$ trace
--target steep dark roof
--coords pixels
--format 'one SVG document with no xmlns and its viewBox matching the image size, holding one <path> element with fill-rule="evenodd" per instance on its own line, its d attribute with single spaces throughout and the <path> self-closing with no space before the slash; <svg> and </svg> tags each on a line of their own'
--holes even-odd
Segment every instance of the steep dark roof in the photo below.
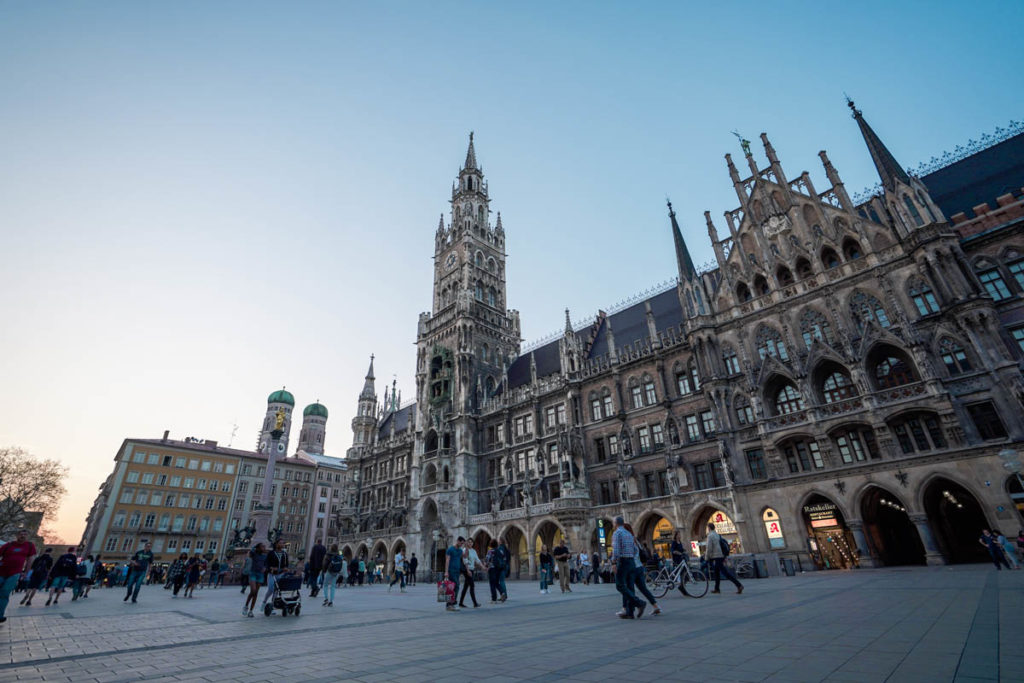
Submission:
<svg viewBox="0 0 1024 683">
<path fill-rule="evenodd" d="M 995 197 L 1010 193 L 1018 197 L 1024 184 L 1024 132 L 926 175 L 921 178 L 927 187 L 932 198 L 941 208 L 947 219 L 962 211 L 969 217 L 974 217 L 973 207 L 985 203 L 995 206 Z"/>
<path fill-rule="evenodd" d="M 561 371 L 559 347 L 559 340 L 555 340 L 522 355 L 515 359 L 509 369 L 509 384 L 512 389 L 529 383 L 531 379 L 530 358 L 532 352 L 537 365 L 537 377 L 544 377 Z"/>
<path fill-rule="evenodd" d="M 671 326 L 678 326 L 682 320 L 682 312 L 676 290 L 674 287 L 643 301 L 639 302 L 623 310 L 609 316 L 616 347 L 620 350 L 626 346 L 630 346 L 649 337 L 646 319 L 645 303 L 650 302 L 655 320 L 656 330 L 662 331 Z M 607 334 L 607 321 L 602 324 L 588 358 L 595 358 L 608 353 Z"/>
<path fill-rule="evenodd" d="M 414 402 L 409 405 L 401 408 L 393 413 L 388 413 L 381 422 L 378 428 L 378 435 L 382 436 L 386 436 L 390 434 L 392 420 L 395 424 L 395 431 L 400 432 L 408 429 L 410 423 L 416 407 L 416 403 Z"/>
</svg>

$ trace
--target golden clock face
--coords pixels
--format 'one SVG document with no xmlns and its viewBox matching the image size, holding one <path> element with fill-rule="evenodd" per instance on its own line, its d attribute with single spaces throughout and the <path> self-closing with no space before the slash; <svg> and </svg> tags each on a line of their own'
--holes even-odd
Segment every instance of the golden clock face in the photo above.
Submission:
<svg viewBox="0 0 1024 683">
<path fill-rule="evenodd" d="M 451 270 L 455 267 L 457 260 L 456 254 L 453 252 L 448 255 L 445 261 L 445 266 L 447 270 Z"/>
</svg>

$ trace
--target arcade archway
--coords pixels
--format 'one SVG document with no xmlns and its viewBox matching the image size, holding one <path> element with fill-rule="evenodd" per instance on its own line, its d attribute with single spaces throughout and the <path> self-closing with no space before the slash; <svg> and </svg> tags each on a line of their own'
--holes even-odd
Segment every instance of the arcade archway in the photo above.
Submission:
<svg viewBox="0 0 1024 683">
<path fill-rule="evenodd" d="M 654 512 L 644 520 L 638 530 L 641 543 L 659 557 L 668 560 L 671 556 L 670 547 L 675 528 L 673 524 L 665 517 Z"/>
<path fill-rule="evenodd" d="M 925 564 L 925 550 L 916 527 L 910 519 L 903 502 L 896 496 L 888 491 L 873 485 L 862 496 L 861 507 L 864 530 L 872 554 L 881 565 L 886 566 Z"/>
<path fill-rule="evenodd" d="M 490 535 L 486 530 L 482 529 L 472 536 L 474 548 L 481 559 L 485 558 L 491 539 Z"/>
<path fill-rule="evenodd" d="M 534 542 L 534 546 L 533 550 L 535 558 L 540 554 L 542 546 L 546 545 L 549 554 L 555 546 L 560 544 L 564 538 L 562 531 L 557 524 L 551 521 L 544 521 L 536 528 Z"/>
<path fill-rule="evenodd" d="M 710 507 L 705 507 L 695 516 L 692 531 L 691 552 L 695 555 L 703 555 L 705 542 L 708 533 L 707 524 L 712 522 L 715 526 L 715 531 L 730 544 L 732 553 L 742 552 L 741 541 L 738 530 L 733 521 L 726 512 Z"/>
<path fill-rule="evenodd" d="M 857 566 L 856 551 L 856 542 L 847 526 L 842 513 L 836 504 L 821 494 L 815 494 L 807 498 L 802 508 L 802 513 L 806 527 L 810 554 L 818 569 L 847 569 Z"/>
<path fill-rule="evenodd" d="M 526 538 L 522 531 L 516 526 L 508 526 L 499 538 L 499 542 L 503 537 L 510 552 L 510 561 L 509 576 L 516 579 L 523 578 L 529 578 L 529 554 L 527 546 Z"/>
<path fill-rule="evenodd" d="M 982 529 L 990 527 L 983 511 L 976 498 L 964 487 L 950 480 L 940 477 L 930 482 L 924 492 L 923 500 L 925 509 L 940 548 L 949 563 L 984 562 L 990 560 L 987 551 L 978 542 Z"/>
</svg>

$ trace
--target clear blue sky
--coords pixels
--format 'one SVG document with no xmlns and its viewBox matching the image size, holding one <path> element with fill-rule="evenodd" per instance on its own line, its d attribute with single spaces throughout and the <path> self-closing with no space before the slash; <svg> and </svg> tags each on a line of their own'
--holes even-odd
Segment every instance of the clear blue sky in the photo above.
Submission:
<svg viewBox="0 0 1024 683">
<path fill-rule="evenodd" d="M 0 225 L 4 253 L 0 294 L 0 445 L 21 445 L 72 464 L 71 492 L 57 530 L 76 541 L 89 505 L 124 436 L 193 435 L 227 442 L 237 422 L 234 446 L 253 447 L 269 391 L 286 384 L 301 406 L 318 398 L 330 408 L 328 451 L 341 455 L 350 442 L 349 423 L 370 352 L 377 353 L 379 385 L 396 374 L 405 398 L 412 398 L 416 315 L 430 307 L 432 238 L 471 131 L 509 240 L 509 305 L 520 310 L 527 340 L 559 329 L 567 305 L 576 321 L 675 274 L 664 197 L 671 196 L 697 263 L 711 259 L 702 213 L 708 208 L 717 219 L 737 204 L 721 156 L 738 148 L 730 130 L 769 134 L 790 177 L 807 168 L 820 189 L 826 187 L 816 154 L 826 148 L 851 192 L 877 180 L 842 97 L 848 91 L 902 164 L 913 165 L 1024 114 L 1020 46 L 1024 4 L 987 2 L 783 3 L 511 3 L 11 2 L 0 2 Z"/>
</svg>

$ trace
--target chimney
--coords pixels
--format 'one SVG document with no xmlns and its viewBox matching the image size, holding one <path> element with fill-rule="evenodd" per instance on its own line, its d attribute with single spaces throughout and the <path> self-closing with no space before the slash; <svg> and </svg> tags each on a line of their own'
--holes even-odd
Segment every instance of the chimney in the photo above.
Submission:
<svg viewBox="0 0 1024 683">
<path fill-rule="evenodd" d="M 163 442 L 167 442 L 169 437 L 169 430 L 165 430 L 163 434 L 162 440 Z"/>
<path fill-rule="evenodd" d="M 205 440 L 205 445 L 209 446 L 212 450 L 216 450 L 217 446 L 217 441 L 211 440 Z"/>
</svg>

